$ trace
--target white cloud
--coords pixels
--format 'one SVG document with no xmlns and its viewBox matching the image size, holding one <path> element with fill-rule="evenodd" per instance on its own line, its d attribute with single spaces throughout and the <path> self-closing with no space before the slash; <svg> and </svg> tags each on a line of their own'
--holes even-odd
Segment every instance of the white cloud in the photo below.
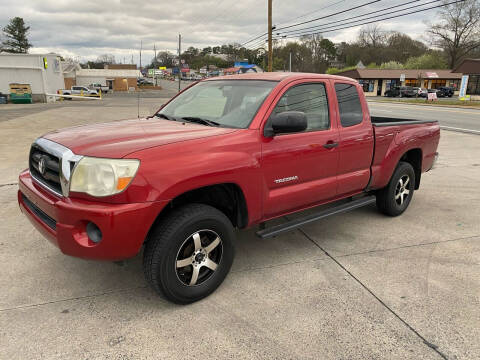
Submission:
<svg viewBox="0 0 480 360">
<path fill-rule="evenodd" d="M 0 27 L 5 26 L 12 17 L 21 16 L 31 28 L 30 39 L 34 46 L 32 52 L 40 53 L 53 51 L 63 55 L 83 59 L 95 59 L 99 54 L 110 53 L 116 56 L 117 60 L 130 62 L 133 54 L 134 61 L 138 63 L 140 41 L 143 41 L 143 63 L 149 62 L 153 56 L 153 45 L 156 44 L 157 49 L 176 52 L 178 33 L 182 33 L 183 41 L 182 48 L 213 46 L 235 42 L 242 43 L 266 31 L 267 1 L 249 0 L 240 1 L 226 0 L 167 1 L 103 0 L 85 0 L 78 2 L 67 0 L 26 0 L 15 2 L 8 0 L 0 0 L 0 9 L 8 9 L 0 14 Z M 359 0 L 350 1 L 340 0 L 332 3 L 325 0 L 298 0 L 289 2 L 285 1 L 274 1 L 274 22 L 278 27 L 330 14 L 364 3 Z M 420 41 L 425 31 L 423 20 L 431 18 L 435 15 L 435 10 L 423 13 L 413 14 L 403 18 L 388 20 L 380 24 L 384 30 L 395 30 L 407 33 Z M 334 21 L 399 4 L 396 0 L 384 0 L 372 5 L 305 25 L 309 26 Z M 359 27 L 323 34 L 335 42 L 350 41 L 356 38 Z"/>
</svg>

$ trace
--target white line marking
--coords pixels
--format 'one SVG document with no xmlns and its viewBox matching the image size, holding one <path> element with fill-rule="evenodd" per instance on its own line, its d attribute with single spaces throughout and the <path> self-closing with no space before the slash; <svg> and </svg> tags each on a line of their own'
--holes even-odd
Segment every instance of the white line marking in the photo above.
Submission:
<svg viewBox="0 0 480 360">
<path fill-rule="evenodd" d="M 480 135 L 480 131 L 476 130 L 453 127 L 445 126 L 440 126 L 441 129 L 456 131 L 469 133 L 478 134 Z"/>
</svg>

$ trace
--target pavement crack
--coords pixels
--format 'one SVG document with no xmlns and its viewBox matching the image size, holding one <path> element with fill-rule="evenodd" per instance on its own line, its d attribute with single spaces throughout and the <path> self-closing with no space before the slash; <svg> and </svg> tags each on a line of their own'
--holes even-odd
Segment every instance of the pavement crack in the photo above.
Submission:
<svg viewBox="0 0 480 360">
<path fill-rule="evenodd" d="M 0 309 L 0 312 L 4 312 L 14 310 L 20 310 L 48 305 L 58 303 L 75 300 L 79 300 L 98 297 L 107 295 L 112 294 L 147 288 L 147 286 L 140 286 L 138 287 L 134 287 L 130 288 L 120 289 L 105 291 L 101 293 L 87 295 L 68 298 L 49 301 L 40 303 L 24 305 L 21 305 L 13 307 Z"/>
<path fill-rule="evenodd" d="M 348 254 L 338 255 L 337 258 L 342 258 L 352 256 L 369 254 L 371 253 L 384 252 L 404 249 L 409 248 L 439 244 L 451 242 L 464 240 L 473 239 L 480 237 L 480 233 L 479 235 L 475 235 L 464 237 L 457 238 L 424 243 L 408 245 L 384 249 L 380 249 L 370 250 L 367 251 Z"/>
<path fill-rule="evenodd" d="M 398 314 L 381 299 L 369 288 L 358 278 L 333 256 L 331 255 L 311 238 L 303 229 L 299 228 L 297 229 L 318 248 L 325 253 L 325 255 L 333 261 L 345 272 L 354 280 L 361 286 L 372 296 L 384 307 L 399 320 L 411 331 L 426 345 L 430 348 L 442 358 L 448 360 L 448 357 L 439 350 L 438 347 L 430 342 L 423 336 L 411 325 Z"/>
<path fill-rule="evenodd" d="M 10 186 L 14 186 L 19 184 L 16 182 L 14 183 L 12 183 L 0 184 L 0 187 Z"/>
</svg>

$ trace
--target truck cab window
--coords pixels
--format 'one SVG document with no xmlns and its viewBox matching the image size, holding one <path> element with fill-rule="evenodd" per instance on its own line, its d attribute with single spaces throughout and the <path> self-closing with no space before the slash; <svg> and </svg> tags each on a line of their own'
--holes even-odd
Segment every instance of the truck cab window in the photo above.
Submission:
<svg viewBox="0 0 480 360">
<path fill-rule="evenodd" d="M 361 123 L 363 119 L 363 114 L 359 96 L 356 86 L 351 84 L 341 83 L 335 83 L 335 89 L 336 93 L 338 102 L 340 115 L 340 119 L 342 127 L 348 127 L 356 125 Z"/>
<path fill-rule="evenodd" d="M 330 129 L 330 123 L 328 105 L 325 86 L 321 83 L 312 83 L 303 85 L 295 86 L 286 91 L 280 99 L 273 110 L 272 115 L 287 111 L 297 111 L 304 112 L 307 118 L 308 123 L 306 131 L 325 130 Z"/>
</svg>

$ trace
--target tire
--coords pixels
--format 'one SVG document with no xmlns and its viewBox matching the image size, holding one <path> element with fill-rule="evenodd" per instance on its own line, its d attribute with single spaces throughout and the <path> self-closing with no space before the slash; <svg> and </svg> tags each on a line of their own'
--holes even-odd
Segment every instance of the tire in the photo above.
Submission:
<svg viewBox="0 0 480 360">
<path fill-rule="evenodd" d="M 412 199 L 415 186 L 415 172 L 411 164 L 406 162 L 399 162 L 399 163 L 390 180 L 389 184 L 384 188 L 379 191 L 378 190 L 376 204 L 380 212 L 390 216 L 397 216 L 402 214 L 408 207 Z"/>
<path fill-rule="evenodd" d="M 234 243 L 235 235 L 233 226 L 229 219 L 221 212 L 213 207 L 201 204 L 188 204 L 173 211 L 156 225 L 149 234 L 145 248 L 143 262 L 144 273 L 147 281 L 155 291 L 174 303 L 181 304 L 188 304 L 199 300 L 209 295 L 222 283 L 229 271 L 233 262 L 234 254 Z"/>
</svg>

